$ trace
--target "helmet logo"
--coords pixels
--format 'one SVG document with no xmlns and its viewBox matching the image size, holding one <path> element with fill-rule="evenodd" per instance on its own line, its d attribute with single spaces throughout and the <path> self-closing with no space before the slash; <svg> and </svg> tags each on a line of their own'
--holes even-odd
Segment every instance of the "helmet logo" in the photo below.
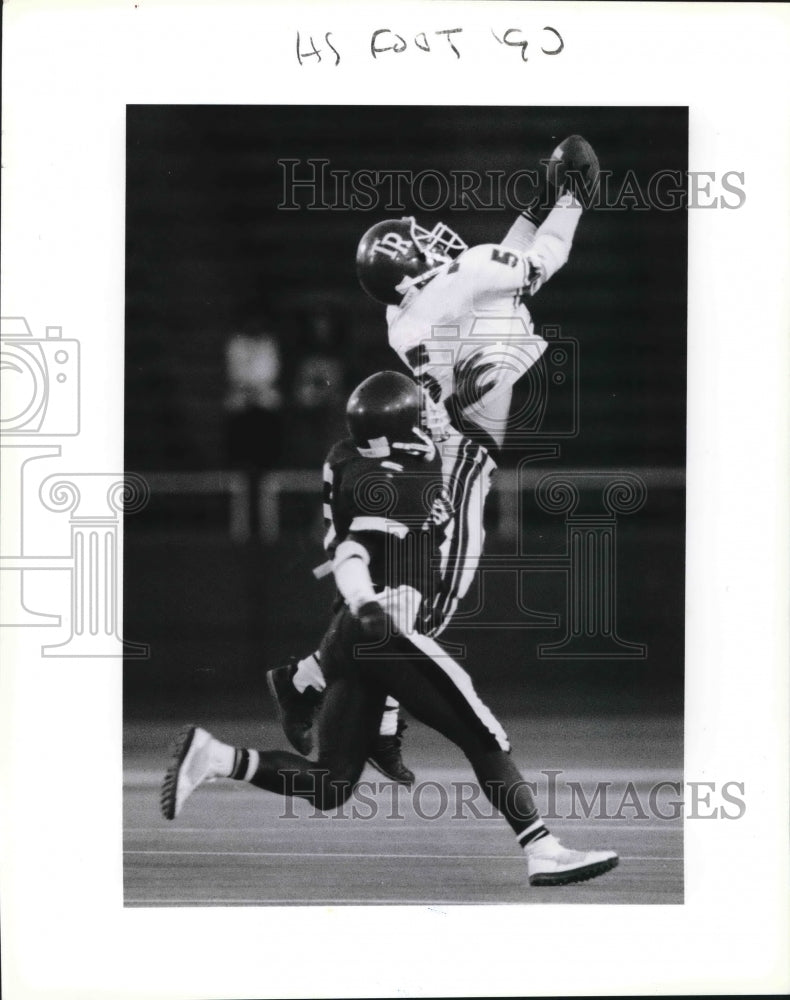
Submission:
<svg viewBox="0 0 790 1000">
<path fill-rule="evenodd" d="M 394 231 L 390 231 L 374 242 L 371 249 L 373 254 L 380 253 L 394 260 L 401 256 L 408 256 L 413 248 L 413 244 L 408 240 L 404 238 Z"/>
<path fill-rule="evenodd" d="M 368 447 L 358 446 L 357 450 L 364 458 L 381 458 L 388 457 L 391 452 L 390 446 L 386 436 L 368 439 Z"/>
</svg>

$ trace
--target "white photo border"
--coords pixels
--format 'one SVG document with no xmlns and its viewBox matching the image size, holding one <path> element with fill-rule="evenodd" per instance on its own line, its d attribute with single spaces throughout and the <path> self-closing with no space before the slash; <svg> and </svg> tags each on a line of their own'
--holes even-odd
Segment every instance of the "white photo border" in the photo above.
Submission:
<svg viewBox="0 0 790 1000">
<path fill-rule="evenodd" d="M 778 992 L 788 988 L 787 466 L 789 81 L 790 13 L 784 5 L 742 4 L 310 3 L 14 0 L 4 8 L 2 314 L 24 316 L 37 337 L 50 325 L 79 340 L 83 365 L 80 434 L 61 442 L 63 471 L 116 473 L 123 470 L 124 193 L 126 105 L 150 103 L 367 104 L 682 105 L 690 108 L 690 171 L 743 172 L 746 201 L 738 211 L 700 209 L 689 212 L 688 490 L 685 774 L 687 778 L 744 781 L 747 813 L 739 822 L 686 822 L 686 898 L 683 906 L 180 909 L 123 909 L 121 850 L 121 659 L 46 659 L 35 628 L 2 631 L 2 771 L 6 819 L 2 836 L 3 979 L 8 997 L 471 996 L 475 995 Z M 405 37 L 462 26 L 461 59 L 446 50 L 371 56 L 371 32 L 386 25 Z M 516 27 L 534 39 L 551 23 L 566 40 L 562 56 L 524 61 L 492 40 L 490 29 Z M 295 54 L 296 30 L 334 39 L 342 61 L 300 64 Z M 57 602 L 63 597 L 59 573 L 47 583 Z"/>
</svg>

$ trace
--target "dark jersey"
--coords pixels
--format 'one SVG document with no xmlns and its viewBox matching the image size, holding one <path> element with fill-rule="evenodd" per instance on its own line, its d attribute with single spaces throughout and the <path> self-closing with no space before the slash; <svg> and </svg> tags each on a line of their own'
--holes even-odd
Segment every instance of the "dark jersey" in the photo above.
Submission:
<svg viewBox="0 0 790 1000">
<path fill-rule="evenodd" d="M 350 440 L 343 440 L 331 449 L 324 467 L 325 493 L 325 516 L 328 520 L 326 546 L 330 556 L 340 541 L 352 539 L 363 545 L 370 557 L 369 571 L 376 590 L 408 584 L 428 599 L 437 590 L 440 561 L 439 546 L 444 537 L 444 529 L 450 519 L 450 506 L 443 480 L 441 461 L 437 455 L 429 459 L 396 449 L 386 458 L 368 458 L 361 456 Z"/>
</svg>

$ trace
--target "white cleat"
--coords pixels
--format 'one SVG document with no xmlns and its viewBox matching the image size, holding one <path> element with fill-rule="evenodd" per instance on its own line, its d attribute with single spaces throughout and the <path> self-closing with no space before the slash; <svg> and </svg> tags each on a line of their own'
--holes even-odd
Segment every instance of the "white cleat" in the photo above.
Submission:
<svg viewBox="0 0 790 1000">
<path fill-rule="evenodd" d="M 616 867 L 619 861 L 618 855 L 613 851 L 609 850 L 578 851 L 566 848 L 551 834 L 535 842 L 527 854 L 527 866 L 530 885 L 537 886 L 555 886 L 581 882 L 594 878 L 607 872 Z"/>
<path fill-rule="evenodd" d="M 221 763 L 215 750 L 220 744 L 204 729 L 192 726 L 184 730 L 180 735 L 176 743 L 172 762 L 164 778 L 161 789 L 160 802 L 161 811 L 164 818 L 171 820 L 178 816 L 186 800 L 199 785 L 222 776 Z"/>
</svg>

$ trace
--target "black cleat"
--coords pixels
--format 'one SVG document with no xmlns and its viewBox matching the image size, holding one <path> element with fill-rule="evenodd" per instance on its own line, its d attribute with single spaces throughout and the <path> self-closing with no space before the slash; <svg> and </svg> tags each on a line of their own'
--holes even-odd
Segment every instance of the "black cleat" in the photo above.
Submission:
<svg viewBox="0 0 790 1000">
<path fill-rule="evenodd" d="M 379 735 L 373 750 L 367 759 L 370 764 L 386 777 L 397 783 L 410 786 L 415 782 L 415 775 L 404 763 L 401 755 L 402 735 L 407 727 L 403 720 L 399 718 L 395 735 Z"/>
<path fill-rule="evenodd" d="M 297 662 L 293 657 L 289 663 L 267 672 L 266 677 L 268 687 L 277 708 L 282 728 L 286 737 L 299 754 L 307 756 L 312 752 L 313 746 L 312 730 L 315 712 L 320 700 L 318 693 L 308 689 L 303 695 L 292 685 Z"/>
</svg>

